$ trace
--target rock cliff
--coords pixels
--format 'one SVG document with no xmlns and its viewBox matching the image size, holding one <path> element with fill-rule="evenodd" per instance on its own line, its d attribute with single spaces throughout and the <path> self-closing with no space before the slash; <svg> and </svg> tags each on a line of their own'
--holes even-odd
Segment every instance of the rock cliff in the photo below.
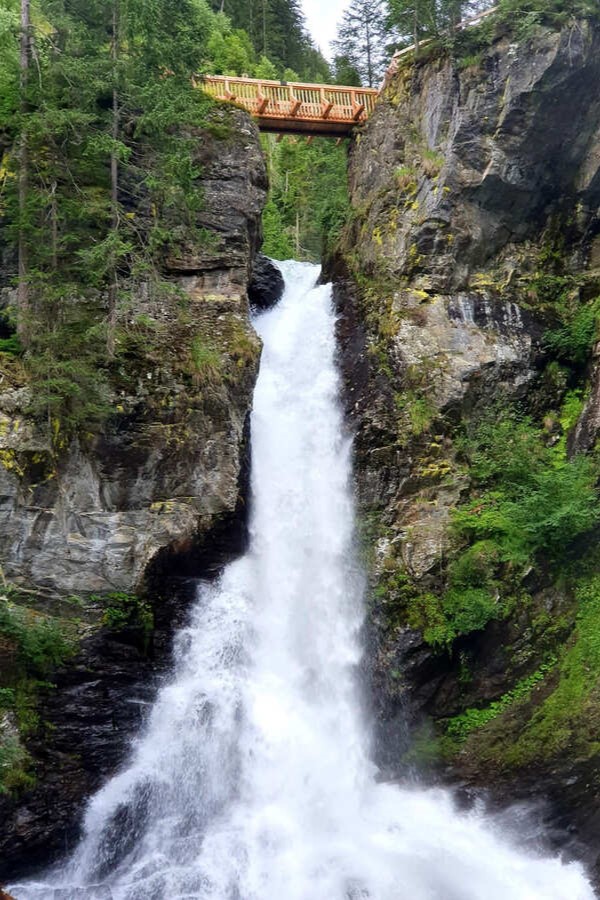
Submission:
<svg viewBox="0 0 600 900">
<path fill-rule="evenodd" d="M 115 414 L 104 434 L 76 441 L 53 455 L 47 433 L 27 417 L 28 386 L 5 389 L 0 395 L 0 494 L 1 498 L 0 553 L 5 576 L 15 583 L 73 593 L 135 589 L 149 563 L 160 549 L 208 531 L 220 518 L 234 511 L 238 495 L 238 480 L 244 449 L 244 426 L 252 394 L 260 351 L 259 343 L 249 323 L 247 289 L 252 263 L 260 242 L 260 217 L 266 190 L 266 173 L 254 126 L 239 113 L 218 112 L 227 116 L 228 137 L 223 141 L 208 131 L 198 134 L 197 163 L 205 202 L 194 226 L 205 241 L 184 243 L 180 254 L 164 260 L 161 276 L 172 292 L 139 290 L 127 314 L 126 337 L 132 344 L 113 376 Z M 207 359 L 204 372 L 194 357 L 204 352 Z"/>
<path fill-rule="evenodd" d="M 505 27 L 465 61 L 434 50 L 400 68 L 350 152 L 352 219 L 329 267 L 336 280 L 348 412 L 356 430 L 357 476 L 366 546 L 371 548 L 370 665 L 380 724 L 380 762 L 395 772 L 415 761 L 462 783 L 492 786 L 499 797 L 543 796 L 552 800 L 552 820 L 578 833 L 579 851 L 595 867 L 598 851 L 593 835 L 600 808 L 600 757 L 589 724 L 600 679 L 600 668 L 585 647 L 597 590 L 597 498 L 587 497 L 589 515 L 558 538 L 564 507 L 557 491 L 537 540 L 523 511 L 526 503 L 539 512 L 552 471 L 583 472 L 592 492 L 594 461 L 576 455 L 594 448 L 599 425 L 595 303 L 600 293 L 600 29 L 585 20 L 554 30 L 539 27 L 519 43 Z"/>
<path fill-rule="evenodd" d="M 197 130 L 197 166 L 204 200 L 191 229 L 180 234 L 176 250 L 161 263 L 161 290 L 138 288 L 121 324 L 118 353 L 111 374 L 114 413 L 102 433 L 65 441 L 28 415 L 31 391 L 18 364 L 6 365 L 0 389 L 0 560 L 5 586 L 0 637 L 0 686 L 9 702 L 0 706 L 0 845 L 0 880 L 44 861 L 77 834 L 81 803 L 122 760 L 129 734 L 138 726 L 170 648 L 170 637 L 195 589 L 185 576 L 207 575 L 243 544 L 248 450 L 247 425 L 261 348 L 249 318 L 248 290 L 261 237 L 260 219 L 266 196 L 267 177 L 257 131 L 250 118 L 238 110 L 215 107 L 205 128 Z M 23 669 L 23 634 L 41 641 L 41 652 L 28 659 L 29 668 Z M 148 214 L 142 203 L 135 211 L 142 225 Z M 167 226 L 182 230 L 175 217 Z M 259 278 L 268 278 L 263 261 Z"/>
</svg>

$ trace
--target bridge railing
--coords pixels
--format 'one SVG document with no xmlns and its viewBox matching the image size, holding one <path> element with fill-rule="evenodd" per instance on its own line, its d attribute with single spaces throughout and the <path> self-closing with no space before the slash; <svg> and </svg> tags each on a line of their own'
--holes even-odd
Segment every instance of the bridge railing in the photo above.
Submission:
<svg viewBox="0 0 600 900">
<path fill-rule="evenodd" d="M 347 123 L 364 121 L 373 110 L 378 94 L 377 90 L 359 88 L 253 79 L 238 77 L 204 75 L 197 78 L 203 90 L 218 99 L 236 102 L 259 118 L 278 119 L 293 119 Z"/>
</svg>

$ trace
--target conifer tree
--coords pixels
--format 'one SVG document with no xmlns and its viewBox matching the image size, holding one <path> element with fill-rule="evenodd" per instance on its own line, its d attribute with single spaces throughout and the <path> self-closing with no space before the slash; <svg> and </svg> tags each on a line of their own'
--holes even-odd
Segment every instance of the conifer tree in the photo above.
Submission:
<svg viewBox="0 0 600 900">
<path fill-rule="evenodd" d="M 29 147 L 26 127 L 22 127 L 19 144 L 18 160 L 19 166 L 18 182 L 19 223 L 20 222 L 18 245 L 18 276 L 17 297 L 19 334 L 24 343 L 27 339 L 28 333 L 29 299 L 29 258 L 27 237 L 24 225 L 26 219 L 29 187 Z M 31 33 L 30 0 L 20 0 L 20 106 L 22 121 L 26 117 L 28 106 L 27 96 L 29 84 L 29 72 L 31 53 Z"/>
<path fill-rule="evenodd" d="M 337 57 L 344 59 L 360 75 L 363 85 L 371 87 L 377 86 L 381 80 L 385 71 L 388 58 L 387 45 L 388 41 L 387 22 L 387 8 L 385 0 L 352 0 L 340 23 L 336 40 L 333 45 Z"/>
</svg>

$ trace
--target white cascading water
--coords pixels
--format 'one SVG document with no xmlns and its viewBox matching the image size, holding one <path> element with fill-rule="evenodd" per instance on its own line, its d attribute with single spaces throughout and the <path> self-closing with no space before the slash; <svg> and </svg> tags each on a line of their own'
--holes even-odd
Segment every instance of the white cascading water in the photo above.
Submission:
<svg viewBox="0 0 600 900">
<path fill-rule="evenodd" d="M 361 657 L 362 579 L 355 555 L 350 443 L 344 431 L 335 358 L 335 320 L 329 286 L 315 287 L 319 269 L 306 264 L 285 263 L 286 294 L 278 306 L 255 320 L 265 346 L 252 416 L 253 494 L 250 549 L 245 557 L 229 565 L 216 585 L 203 585 L 189 625 L 177 638 L 175 671 L 171 682 L 161 690 L 143 734 L 135 741 L 128 765 L 89 802 L 84 837 L 71 861 L 42 880 L 11 887 L 16 900 L 357 900 L 589 900 L 595 896 L 580 867 L 518 849 L 515 840 L 479 813 L 458 813 L 448 792 L 378 783 L 369 755 L 369 734 L 360 709 L 356 670 Z"/>
</svg>

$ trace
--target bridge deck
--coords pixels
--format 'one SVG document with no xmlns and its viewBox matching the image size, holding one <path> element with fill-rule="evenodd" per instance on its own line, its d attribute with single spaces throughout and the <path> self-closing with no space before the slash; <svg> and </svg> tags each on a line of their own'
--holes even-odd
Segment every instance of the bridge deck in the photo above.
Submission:
<svg viewBox="0 0 600 900">
<path fill-rule="evenodd" d="M 202 89 L 217 99 L 236 103 L 251 113 L 257 119 L 260 130 L 267 132 L 318 135 L 337 137 L 348 135 L 356 125 L 365 121 L 373 109 L 378 95 L 378 90 L 349 87 L 261 80 L 238 77 L 204 75 L 199 82 Z"/>
</svg>

